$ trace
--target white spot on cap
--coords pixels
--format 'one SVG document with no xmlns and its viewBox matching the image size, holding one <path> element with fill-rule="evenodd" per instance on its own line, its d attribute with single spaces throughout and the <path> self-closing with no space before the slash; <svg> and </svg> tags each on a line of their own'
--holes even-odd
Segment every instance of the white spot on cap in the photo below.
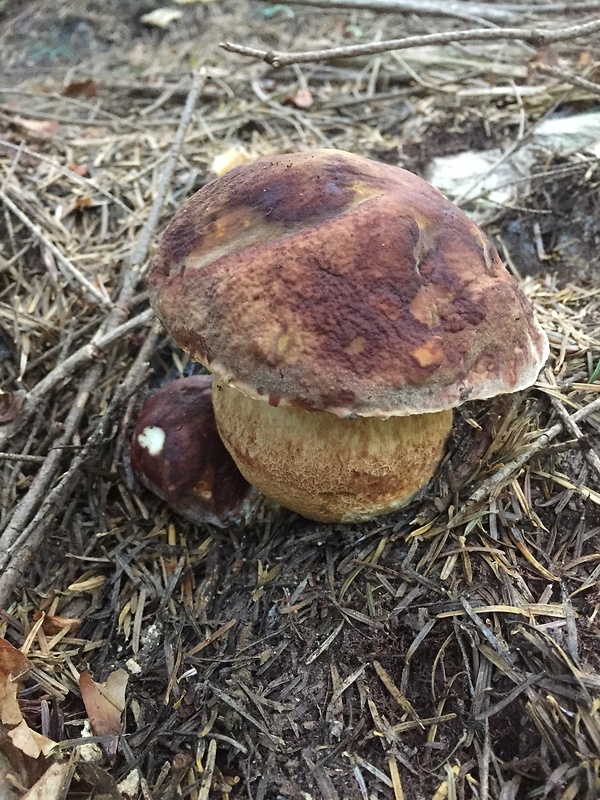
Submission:
<svg viewBox="0 0 600 800">
<path fill-rule="evenodd" d="M 148 451 L 149 454 L 154 457 L 158 456 L 162 452 L 166 438 L 165 432 L 162 428 L 155 426 L 146 426 L 138 436 L 138 441 L 141 446 Z"/>
</svg>

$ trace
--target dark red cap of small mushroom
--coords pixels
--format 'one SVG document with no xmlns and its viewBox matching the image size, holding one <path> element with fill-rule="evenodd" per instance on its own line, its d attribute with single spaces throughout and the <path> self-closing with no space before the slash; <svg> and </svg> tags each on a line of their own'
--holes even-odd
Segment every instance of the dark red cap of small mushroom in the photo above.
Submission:
<svg viewBox="0 0 600 800">
<path fill-rule="evenodd" d="M 253 490 L 241 474 L 222 442 L 216 427 L 212 402 L 212 376 L 199 375 L 176 380 L 157 391 L 146 401 L 136 426 L 131 447 L 131 463 L 134 473 L 141 483 L 166 502 L 177 512 L 196 523 L 208 523 L 221 527 L 245 521 L 249 515 Z"/>
</svg>

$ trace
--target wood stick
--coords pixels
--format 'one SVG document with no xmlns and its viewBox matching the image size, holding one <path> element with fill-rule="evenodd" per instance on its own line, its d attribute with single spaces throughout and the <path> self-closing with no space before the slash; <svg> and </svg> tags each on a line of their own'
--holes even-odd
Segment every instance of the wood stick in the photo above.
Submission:
<svg viewBox="0 0 600 800">
<path fill-rule="evenodd" d="M 275 67 L 280 67 L 300 63 L 309 63 L 369 55 L 396 50 L 469 41 L 487 41 L 518 40 L 526 42 L 538 48 L 550 44 L 586 36 L 600 30 L 600 20 L 594 20 L 587 23 L 559 29 L 527 28 L 486 28 L 470 29 L 414 36 L 365 44 L 336 47 L 319 50 L 291 52 L 267 51 L 248 47 L 230 42 L 221 43 L 221 47 L 230 52 L 261 60 Z"/>
<path fill-rule="evenodd" d="M 14 510 L 0 539 L 0 607 L 7 602 L 33 557 L 57 508 L 63 504 L 75 485 L 83 461 L 89 454 L 91 448 L 111 421 L 114 411 L 132 381 L 127 381 L 117 389 L 110 406 L 100 420 L 95 434 L 88 441 L 60 481 L 56 482 L 61 458 L 61 449 L 50 451 L 30 489 Z M 132 320 L 126 321 L 135 297 L 136 289 L 144 274 L 144 266 L 164 201 L 196 102 L 206 80 L 206 73 L 203 68 L 195 74 L 154 202 L 130 258 L 130 267 L 126 269 L 118 298 L 90 342 L 57 367 L 42 383 L 42 389 L 45 393 L 60 380 L 71 376 L 76 367 L 94 358 L 100 345 L 114 341 L 115 334 L 123 335 L 127 330 L 151 319 L 153 313 L 148 309 Z M 77 431 L 90 393 L 102 376 L 102 364 L 96 363 L 83 379 L 77 399 L 67 418 L 65 432 L 61 438 L 61 446 L 67 444 Z M 31 415 L 41 397 L 39 384 L 25 399 L 18 427 L 22 427 Z M 154 346 L 160 325 L 155 323 L 129 374 L 138 374 L 140 367 L 139 358 L 148 359 L 147 348 Z M 34 508 L 42 502 L 36 515 Z"/>
</svg>

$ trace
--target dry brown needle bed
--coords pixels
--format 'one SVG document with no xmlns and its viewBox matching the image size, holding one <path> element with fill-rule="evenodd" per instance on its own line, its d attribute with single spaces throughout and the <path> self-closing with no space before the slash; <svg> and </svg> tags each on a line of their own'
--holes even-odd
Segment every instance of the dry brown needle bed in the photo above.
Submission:
<svg viewBox="0 0 600 800">
<path fill-rule="evenodd" d="M 600 795 L 600 256 L 598 142 L 579 142 L 561 155 L 535 136 L 546 120 L 594 115 L 600 94 L 598 4 L 584 3 L 361 3 L 272 5 L 235 0 L 173 4 L 153 25 L 141 22 L 147 3 L 0 3 L 0 797 L 5 798 L 127 798 L 389 800 L 597 799 Z M 166 334 L 150 308 L 146 275 L 164 229 L 186 200 L 217 174 L 261 158 L 325 150 L 341 150 L 423 176 L 435 157 L 494 150 L 491 175 L 527 152 L 526 171 L 508 177 L 509 199 L 500 201 L 466 175 L 461 206 L 470 214 L 487 204 L 484 227 L 548 335 L 550 358 L 532 389 L 460 405 L 434 477 L 409 505 L 368 522 L 313 522 L 259 498 L 240 482 L 231 516 L 209 460 L 199 464 L 201 511 L 184 480 L 177 513 L 133 477 L 131 440 L 144 402 L 161 387 L 198 370 Z M 268 60 L 288 64 L 279 68 L 218 47 L 231 40 Z M 158 418 L 148 417 L 135 434 L 152 447 Z M 153 490 L 171 473 L 147 473 Z M 171 408 L 180 383 L 162 395 Z M 211 379 L 189 377 L 207 392 Z M 361 46 L 332 56 L 322 50 Z M 394 51 L 385 42 L 412 39 Z M 491 30 L 481 37 L 459 31 Z"/>
</svg>

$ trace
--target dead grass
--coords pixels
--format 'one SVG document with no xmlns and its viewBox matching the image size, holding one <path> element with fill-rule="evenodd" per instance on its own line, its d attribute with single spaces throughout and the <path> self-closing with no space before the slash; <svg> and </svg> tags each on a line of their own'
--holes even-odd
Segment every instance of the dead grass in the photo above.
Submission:
<svg viewBox="0 0 600 800">
<path fill-rule="evenodd" d="M 422 170 L 432 156 L 469 147 L 509 149 L 552 109 L 589 109 L 598 95 L 553 73 L 531 74 L 532 48 L 515 42 L 450 46 L 277 71 L 218 51 L 218 40 L 233 37 L 250 45 L 297 49 L 434 29 L 431 18 L 343 11 L 285 10 L 234 2 L 183 5 L 184 21 L 165 34 L 140 27 L 141 3 L 108 4 L 101 14 L 92 1 L 61 9 L 33 1 L 5 8 L 0 116 L 0 376 L 0 567 L 0 634 L 28 656 L 32 669 L 18 698 L 28 726 L 61 744 L 54 759 L 70 765 L 60 780 L 69 797 L 199 798 L 436 798 L 589 798 L 600 795 L 600 554 L 599 394 L 600 330 L 598 159 L 580 168 L 581 156 L 540 158 L 535 181 L 524 183 L 514 208 L 500 210 L 489 230 L 521 278 L 553 345 L 551 359 L 536 388 L 524 395 L 466 406 L 458 412 L 449 454 L 426 496 L 394 517 L 359 526 L 321 526 L 285 512 L 263 511 L 248 530 L 219 533 L 185 523 L 132 481 L 127 445 L 136 414 L 148 391 L 189 367 L 152 320 L 142 280 L 150 251 L 171 211 L 209 178 L 213 157 L 240 143 L 253 155 L 330 145 Z M 121 667 L 130 671 L 120 740 L 81 732 L 90 708 L 82 702 L 81 671 L 101 682 Z M 16 799 L 47 769 L 11 745 L 0 723 L 0 754 L 11 768 Z M 564 71 L 597 78 L 598 39 L 554 47 Z M 192 78 L 205 69 L 189 127 L 180 125 Z M 82 735 L 104 746 L 89 763 L 80 748 Z M 543 260 L 532 223 L 543 210 Z M 444 18 L 434 26 L 444 31 L 459 23 Z M 163 199 L 157 230 L 150 215 Z"/>
</svg>

